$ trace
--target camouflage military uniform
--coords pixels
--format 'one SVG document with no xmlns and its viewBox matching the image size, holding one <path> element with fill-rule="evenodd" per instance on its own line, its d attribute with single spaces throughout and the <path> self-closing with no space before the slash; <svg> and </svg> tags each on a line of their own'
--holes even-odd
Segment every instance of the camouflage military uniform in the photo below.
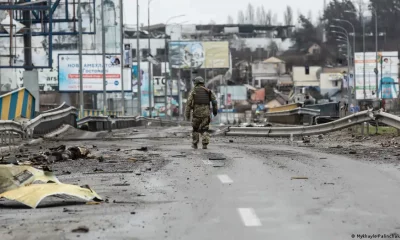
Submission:
<svg viewBox="0 0 400 240">
<path fill-rule="evenodd" d="M 194 128 L 192 133 L 193 137 L 192 147 L 197 149 L 197 145 L 200 140 L 200 135 L 202 135 L 202 140 L 203 148 L 206 149 L 208 144 L 209 144 L 210 136 L 208 132 L 209 128 L 209 125 L 211 121 L 211 115 L 210 102 L 212 103 L 214 116 L 217 114 L 217 103 L 215 94 L 210 91 L 212 90 L 207 89 L 201 84 L 197 84 L 194 89 L 190 92 L 187 103 L 186 107 L 185 114 L 186 119 L 190 119 L 190 115 L 193 110 L 192 127 Z M 196 98 L 196 94 L 204 94 L 205 92 L 208 99 L 208 104 L 205 104 L 206 100 L 204 98 L 202 104 L 198 104 L 198 98 Z"/>
</svg>

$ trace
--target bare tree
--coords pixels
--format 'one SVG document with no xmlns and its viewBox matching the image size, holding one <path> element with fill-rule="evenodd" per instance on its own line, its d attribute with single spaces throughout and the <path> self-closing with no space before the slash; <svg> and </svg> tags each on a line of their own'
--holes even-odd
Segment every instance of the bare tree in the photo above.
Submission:
<svg viewBox="0 0 400 240">
<path fill-rule="evenodd" d="M 307 17 L 310 22 L 313 22 L 313 15 L 311 10 L 309 10 L 308 15 Z"/>
<path fill-rule="evenodd" d="M 250 2 L 247 7 L 246 14 L 247 12 L 246 17 L 246 21 L 247 19 L 246 23 L 253 24 L 254 24 L 255 20 L 255 11 L 253 6 Z"/>
<path fill-rule="evenodd" d="M 241 9 L 238 13 L 238 19 L 237 17 L 238 24 L 244 24 L 245 22 L 245 18 L 244 13 Z"/>
<path fill-rule="evenodd" d="M 258 6 L 256 12 L 256 20 L 255 22 L 256 24 L 260 24 L 261 26 L 262 22 L 262 11 L 260 6 Z"/>
<path fill-rule="evenodd" d="M 293 11 L 291 7 L 289 6 L 288 5 L 284 14 L 284 24 L 287 25 L 293 25 Z"/>
<path fill-rule="evenodd" d="M 276 13 L 274 13 L 272 19 L 271 23 L 272 21 L 272 25 L 278 25 L 278 17 Z"/>
<path fill-rule="evenodd" d="M 234 22 L 233 17 L 229 15 L 227 19 L 227 24 L 233 24 Z"/>
<path fill-rule="evenodd" d="M 267 14 L 265 9 L 263 5 L 261 8 L 260 19 L 260 24 L 265 25 L 267 25 Z"/>
<path fill-rule="evenodd" d="M 278 51 L 279 53 L 279 48 L 277 44 L 275 43 L 277 42 L 271 41 L 267 48 L 267 49 L 269 52 L 269 57 L 276 56 L 277 56 Z"/>
<path fill-rule="evenodd" d="M 359 20 L 361 23 L 362 21 L 362 17 L 365 11 L 369 9 L 366 8 L 368 8 L 366 2 L 365 4 L 364 0 L 353 0 L 355 6 L 356 6 L 358 12 Z"/>
<path fill-rule="evenodd" d="M 265 24 L 268 25 L 272 25 L 272 21 L 273 15 L 271 10 L 270 9 L 266 15 Z"/>
<path fill-rule="evenodd" d="M 293 11 L 291 7 L 289 6 L 288 5 L 284 14 L 284 25 L 288 26 L 293 25 Z M 286 33 L 287 37 L 291 37 L 291 28 L 288 28 L 286 31 Z"/>
</svg>

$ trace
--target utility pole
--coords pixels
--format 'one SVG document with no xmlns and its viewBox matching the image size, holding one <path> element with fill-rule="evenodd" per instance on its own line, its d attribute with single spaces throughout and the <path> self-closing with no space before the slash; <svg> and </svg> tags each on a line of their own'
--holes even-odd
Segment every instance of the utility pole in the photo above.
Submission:
<svg viewBox="0 0 400 240">
<path fill-rule="evenodd" d="M 138 113 L 140 117 L 142 115 L 141 96 L 141 75 L 140 60 L 141 62 L 140 55 L 140 35 L 139 10 L 139 0 L 137 0 L 137 74 L 138 82 L 137 80 L 138 86 Z"/>
<path fill-rule="evenodd" d="M 363 15 L 362 20 L 362 25 L 363 39 L 363 85 L 364 101 L 366 98 L 366 68 L 365 70 L 366 64 L 366 57 L 365 40 L 365 20 Z"/>
<path fill-rule="evenodd" d="M 165 77 L 165 87 L 164 91 L 165 97 L 165 118 L 167 118 L 168 113 L 167 109 L 168 105 L 168 95 L 167 97 L 168 91 L 168 86 L 167 69 L 168 56 L 167 52 L 168 48 L 167 47 L 167 36 L 165 32 L 165 61 L 164 65 Z"/>
<path fill-rule="evenodd" d="M 83 82 L 83 70 L 82 51 L 83 40 L 82 35 L 82 23 L 81 4 L 81 0 L 78 0 L 78 18 L 79 40 L 79 68 L 80 88 L 80 108 L 82 119 L 84 115 L 84 101 Z"/>
<path fill-rule="evenodd" d="M 120 50 L 121 56 L 120 60 L 121 68 L 121 89 L 122 99 L 121 97 L 122 105 L 122 114 L 124 117 L 125 113 L 125 101 L 124 82 L 124 30 L 123 11 L 123 0 L 121 0 L 119 1 L 120 7 Z"/>
<path fill-rule="evenodd" d="M 105 43 L 106 40 L 105 35 L 105 23 L 104 4 L 104 0 L 102 0 L 101 3 L 101 14 L 102 22 L 101 20 L 102 38 L 102 57 L 103 77 L 103 115 L 105 116 L 107 113 L 107 99 L 106 88 L 107 84 L 106 79 L 106 73 L 105 56 L 106 52 Z"/>
<path fill-rule="evenodd" d="M 376 56 L 375 60 L 376 62 L 376 72 L 375 70 L 376 76 L 376 98 L 378 98 L 378 93 L 379 89 L 378 86 L 379 82 L 378 77 L 378 17 L 376 9 L 374 7 L 375 19 L 375 42 Z"/>
<path fill-rule="evenodd" d="M 149 60 L 148 62 L 148 73 L 149 87 L 148 85 L 149 93 L 149 113 L 150 119 L 152 116 L 152 93 L 153 95 L 152 88 L 152 81 L 153 83 L 152 76 L 152 64 Z M 150 27 L 150 5 L 152 1 L 153 0 L 148 0 L 148 53 L 151 54 L 151 44 Z"/>
<path fill-rule="evenodd" d="M 182 114 L 183 107 L 182 98 L 181 80 L 181 68 L 179 65 L 178 72 L 178 96 L 179 106 L 178 121 L 180 121 Z M 182 53 L 180 50 L 180 59 L 182 59 L 183 58 Z M 179 38 L 179 46 L 181 46 L 181 38 Z M 181 35 L 182 33 L 182 24 L 181 26 Z"/>
</svg>

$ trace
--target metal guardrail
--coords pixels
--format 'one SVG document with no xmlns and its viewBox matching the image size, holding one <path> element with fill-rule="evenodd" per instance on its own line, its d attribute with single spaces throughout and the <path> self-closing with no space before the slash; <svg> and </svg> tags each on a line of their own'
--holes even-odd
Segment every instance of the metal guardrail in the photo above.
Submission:
<svg viewBox="0 0 400 240">
<path fill-rule="evenodd" d="M 46 134 L 50 132 L 55 130 L 60 127 L 64 124 L 68 124 L 72 126 L 76 127 L 77 108 L 71 107 L 66 108 L 56 111 L 49 112 L 41 114 L 37 117 L 23 124 L 23 129 L 29 138 L 35 135 L 39 135 Z"/>
<path fill-rule="evenodd" d="M 263 137 L 281 137 L 302 136 L 306 136 L 323 134 L 343 129 L 372 120 L 376 120 L 373 112 L 368 110 L 354 114 L 332 122 L 319 125 L 310 126 L 292 127 L 253 127 L 249 128 L 245 127 L 229 127 L 225 134 L 225 135 L 230 136 L 240 136 Z M 383 115 L 378 115 L 382 118 L 389 119 L 388 117 Z M 398 120 L 399 127 L 400 129 L 400 117 Z"/>
<path fill-rule="evenodd" d="M 301 108 L 297 108 L 295 109 L 286 111 L 274 112 L 265 113 L 266 118 L 267 117 L 272 116 L 282 116 L 299 115 L 305 115 L 316 116 L 320 115 L 320 110 L 314 109 Z"/>
<path fill-rule="evenodd" d="M 15 134 L 18 134 L 21 138 L 22 139 L 25 135 L 21 124 L 20 123 L 9 120 L 0 120 L 0 143 L 3 144 L 10 144 L 15 143 Z M 7 141 L 8 139 L 8 143 Z"/>
<path fill-rule="evenodd" d="M 54 112 L 70 107 L 71 106 L 68 106 L 64 101 L 61 105 L 55 108 L 45 111 L 42 112 L 42 114 Z"/>
<path fill-rule="evenodd" d="M 292 109 L 283 111 L 268 112 L 263 115 L 268 119 L 269 122 L 274 123 L 292 124 L 297 125 L 307 123 L 312 126 L 316 117 L 320 115 L 320 110 L 318 109 L 298 108 L 294 108 L 296 109 Z"/>
<path fill-rule="evenodd" d="M 82 126 L 88 124 L 88 131 L 101 131 L 115 129 L 121 129 L 133 127 L 146 126 L 176 126 L 183 125 L 187 126 L 191 123 L 185 122 L 180 122 L 168 120 L 157 118 L 151 118 L 135 116 L 119 116 L 115 118 L 111 118 L 107 116 L 89 116 L 82 119 L 77 122 L 77 126 Z"/>
<path fill-rule="evenodd" d="M 398 116 L 387 113 L 380 111 L 376 113 L 376 117 L 377 121 L 393 127 L 399 129 L 400 129 L 400 117 Z"/>
</svg>

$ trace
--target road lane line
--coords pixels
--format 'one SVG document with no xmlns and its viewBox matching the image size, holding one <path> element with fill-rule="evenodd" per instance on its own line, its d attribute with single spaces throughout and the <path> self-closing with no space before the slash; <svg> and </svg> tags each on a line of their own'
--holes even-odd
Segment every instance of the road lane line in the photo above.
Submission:
<svg viewBox="0 0 400 240">
<path fill-rule="evenodd" d="M 203 160 L 203 163 L 206 165 L 213 165 L 213 163 L 209 160 Z"/>
<path fill-rule="evenodd" d="M 262 225 L 253 208 L 238 208 L 238 211 L 245 226 L 249 227 L 253 227 L 260 226 Z"/>
<path fill-rule="evenodd" d="M 224 184 L 228 184 L 233 183 L 233 180 L 227 175 L 220 175 L 216 176 L 218 177 L 220 181 Z"/>
</svg>

